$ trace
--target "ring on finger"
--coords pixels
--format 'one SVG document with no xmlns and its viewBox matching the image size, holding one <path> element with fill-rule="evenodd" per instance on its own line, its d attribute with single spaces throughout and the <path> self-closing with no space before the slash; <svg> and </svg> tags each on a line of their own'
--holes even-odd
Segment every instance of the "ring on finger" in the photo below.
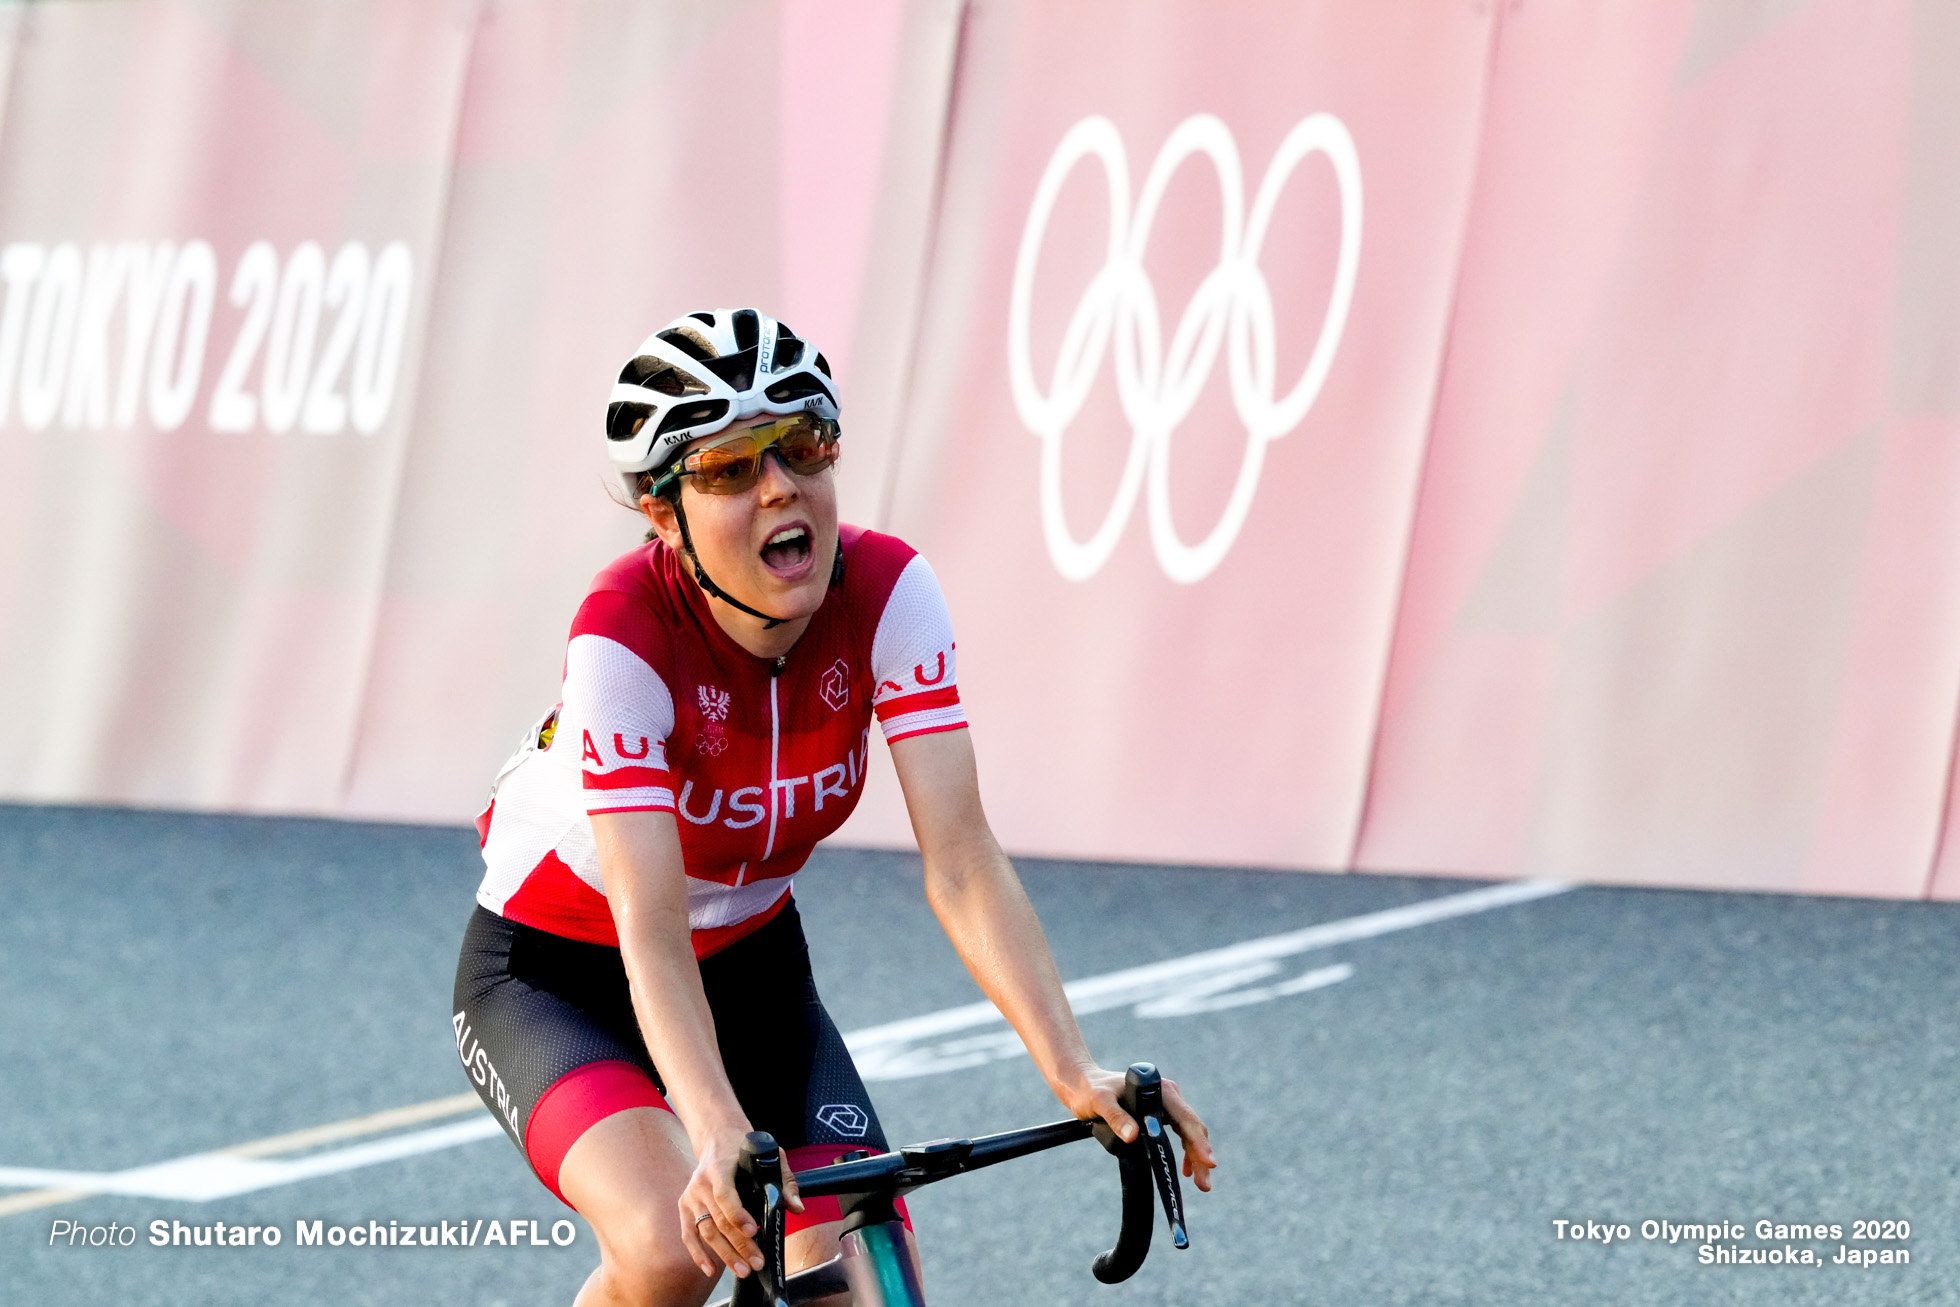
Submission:
<svg viewBox="0 0 1960 1307">
<path fill-rule="evenodd" d="M 713 1219 L 713 1214 L 705 1212 L 695 1217 L 694 1224 L 698 1226 L 700 1222 Z"/>
</svg>

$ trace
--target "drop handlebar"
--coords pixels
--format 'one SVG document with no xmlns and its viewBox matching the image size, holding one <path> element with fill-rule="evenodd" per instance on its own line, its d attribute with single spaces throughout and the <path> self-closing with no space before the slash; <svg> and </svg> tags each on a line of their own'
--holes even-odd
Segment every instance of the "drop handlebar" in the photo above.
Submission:
<svg viewBox="0 0 1960 1307">
<path fill-rule="evenodd" d="M 1092 1272 L 1101 1283 L 1116 1284 L 1132 1276 L 1148 1255 L 1156 1209 L 1161 1203 L 1176 1249 L 1188 1247 L 1177 1162 L 1169 1141 L 1160 1074 L 1151 1063 L 1135 1063 L 1128 1069 L 1119 1101 L 1139 1126 L 1136 1140 L 1125 1144 L 1104 1122 L 1069 1120 L 972 1139 L 940 1139 L 882 1154 L 852 1158 L 796 1175 L 801 1197 L 838 1196 L 848 1230 L 892 1217 L 891 1201 L 928 1184 L 1094 1136 L 1118 1161 L 1122 1195 L 1121 1227 L 1114 1246 L 1094 1260 Z M 736 1182 L 745 1207 L 756 1222 L 766 1265 L 762 1271 L 737 1280 L 730 1307 L 790 1307 L 841 1288 L 835 1261 L 786 1277 L 783 1272 L 785 1217 L 781 1155 L 771 1135 L 757 1131 L 748 1136 L 738 1158 Z"/>
</svg>

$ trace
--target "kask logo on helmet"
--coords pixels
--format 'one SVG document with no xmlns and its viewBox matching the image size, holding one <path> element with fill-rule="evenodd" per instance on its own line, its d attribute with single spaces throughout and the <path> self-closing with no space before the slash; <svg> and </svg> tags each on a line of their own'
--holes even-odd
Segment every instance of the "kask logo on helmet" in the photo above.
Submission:
<svg viewBox="0 0 1960 1307">
<path fill-rule="evenodd" d="M 1161 568 L 1175 582 L 1193 583 L 1215 571 L 1246 522 L 1268 444 L 1298 427 L 1322 390 L 1345 326 L 1358 270 L 1362 225 L 1362 175 L 1353 139 L 1338 118 L 1322 111 L 1298 122 L 1278 146 L 1247 212 L 1239 150 L 1226 123 L 1211 114 L 1194 114 L 1175 127 L 1159 151 L 1132 208 L 1128 160 L 1116 125 L 1101 115 L 1083 118 L 1063 136 L 1037 185 L 1017 253 L 1009 307 L 1008 364 L 1015 409 L 1028 430 L 1041 439 L 1040 507 L 1044 538 L 1053 563 L 1066 579 L 1082 581 L 1096 574 L 1109 559 L 1141 492 L 1145 490 L 1151 542 Z M 1328 158 L 1338 186 L 1341 230 L 1331 294 L 1305 371 L 1283 396 L 1276 393 L 1274 300 L 1259 261 L 1282 190 L 1303 161 L 1316 152 Z M 1030 306 L 1040 251 L 1061 189 L 1077 165 L 1092 156 L 1101 164 L 1108 194 L 1107 254 L 1066 324 L 1047 388 L 1037 380 L 1030 344 Z M 1221 517 L 1203 539 L 1188 544 L 1171 521 L 1169 464 L 1171 435 L 1191 411 L 1223 346 L 1226 352 L 1234 407 L 1246 431 L 1244 455 Z M 1163 318 L 1142 261 L 1169 181 L 1185 160 L 1200 153 L 1212 161 L 1223 211 L 1218 262 L 1192 295 L 1166 345 Z M 1093 534 L 1080 541 L 1069 530 L 1061 497 L 1063 436 L 1083 407 L 1112 345 L 1116 387 L 1132 436 L 1113 502 Z"/>
</svg>

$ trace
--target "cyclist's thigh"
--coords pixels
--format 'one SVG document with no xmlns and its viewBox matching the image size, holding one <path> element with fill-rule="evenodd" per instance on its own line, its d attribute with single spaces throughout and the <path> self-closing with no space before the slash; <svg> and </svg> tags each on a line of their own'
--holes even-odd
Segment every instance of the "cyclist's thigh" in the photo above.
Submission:
<svg viewBox="0 0 1960 1307">
<path fill-rule="evenodd" d="M 568 1151 L 590 1128 L 613 1115 L 638 1109 L 667 1109 L 632 1015 L 630 995 L 617 951 L 569 940 L 514 923 L 479 908 L 469 923 L 458 968 L 453 1016 L 459 1054 L 478 1092 L 543 1182 L 564 1197 L 558 1174 Z"/>
<path fill-rule="evenodd" d="M 663 1263 L 675 1269 L 688 1257 L 681 1242 L 678 1201 L 693 1171 L 694 1162 L 685 1131 L 671 1111 L 654 1108 L 636 1108 L 612 1114 L 589 1127 L 567 1151 L 558 1173 L 562 1196 L 592 1224 L 604 1257 L 616 1266 Z M 703 1278 L 690 1262 L 687 1268 L 698 1279 Z"/>
</svg>

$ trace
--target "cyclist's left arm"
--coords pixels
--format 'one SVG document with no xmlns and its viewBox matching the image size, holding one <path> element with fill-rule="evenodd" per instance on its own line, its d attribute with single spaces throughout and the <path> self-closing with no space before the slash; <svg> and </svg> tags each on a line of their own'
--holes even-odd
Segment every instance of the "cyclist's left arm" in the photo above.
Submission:
<svg viewBox="0 0 1960 1307">
<path fill-rule="evenodd" d="M 1100 1068 L 1091 1056 L 1063 992 L 1062 983 L 1041 926 L 1011 864 L 993 836 L 982 808 L 969 731 L 958 729 L 904 737 L 892 743 L 891 753 L 924 862 L 925 887 L 929 902 L 976 981 L 1015 1028 L 1058 1098 L 1080 1119 L 1102 1117 L 1126 1139 L 1134 1139 L 1137 1126 L 1116 1101 L 1124 1082 L 1123 1073 Z M 1204 1124 L 1168 1077 L 1164 1082 L 1165 1104 L 1185 1144 L 1183 1170 L 1203 1191 L 1210 1188 L 1209 1172 L 1217 1165 Z"/>
</svg>

